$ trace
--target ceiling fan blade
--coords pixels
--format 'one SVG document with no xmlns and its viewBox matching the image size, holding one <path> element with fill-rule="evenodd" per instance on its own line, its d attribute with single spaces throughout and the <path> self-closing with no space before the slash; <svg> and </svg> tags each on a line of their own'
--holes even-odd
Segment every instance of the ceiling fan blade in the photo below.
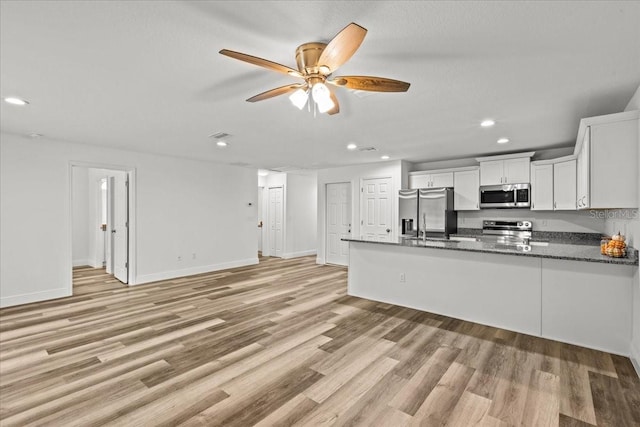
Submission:
<svg viewBox="0 0 640 427">
<path fill-rule="evenodd" d="M 385 92 L 405 92 L 409 89 L 410 83 L 405 82 L 381 77 L 367 76 L 339 76 L 331 80 L 327 80 L 326 83 L 344 87 L 351 89 L 368 91 Z"/>
<path fill-rule="evenodd" d="M 338 33 L 327 45 L 321 54 L 318 60 L 318 65 L 320 68 L 327 67 L 330 71 L 323 74 L 327 75 L 332 73 L 351 58 L 361 44 L 367 32 L 366 29 L 354 23 L 351 23 Z"/>
<path fill-rule="evenodd" d="M 333 91 L 330 91 L 330 97 L 334 104 L 334 107 L 326 112 L 328 115 L 332 115 L 336 114 L 340 112 L 339 102 L 337 97 Z"/>
<path fill-rule="evenodd" d="M 293 92 L 297 90 L 306 86 L 303 82 L 299 84 L 287 85 L 269 90 L 254 96 L 246 100 L 248 102 L 255 102 L 265 100 L 277 96 Z"/>
<path fill-rule="evenodd" d="M 242 53 L 225 49 L 221 49 L 219 53 L 226 56 L 266 68 L 270 70 L 287 74 L 297 77 L 302 77 L 299 71 L 295 70 L 291 68 L 265 59 Z"/>
</svg>

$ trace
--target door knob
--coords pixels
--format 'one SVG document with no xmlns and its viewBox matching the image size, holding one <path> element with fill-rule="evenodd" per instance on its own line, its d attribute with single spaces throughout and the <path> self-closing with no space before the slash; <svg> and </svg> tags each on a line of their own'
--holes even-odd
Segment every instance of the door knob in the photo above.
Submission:
<svg viewBox="0 0 640 427">
<path fill-rule="evenodd" d="M 386 232 L 389 233 L 391 231 L 388 227 L 388 229 L 386 229 Z"/>
<path fill-rule="evenodd" d="M 112 229 L 111 231 L 112 233 L 116 233 L 116 229 Z"/>
</svg>

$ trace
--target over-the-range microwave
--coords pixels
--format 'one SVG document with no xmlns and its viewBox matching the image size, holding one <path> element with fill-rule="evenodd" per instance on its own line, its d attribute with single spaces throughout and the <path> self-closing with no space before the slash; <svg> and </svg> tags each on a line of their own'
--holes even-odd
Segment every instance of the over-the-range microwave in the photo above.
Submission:
<svg viewBox="0 0 640 427">
<path fill-rule="evenodd" d="M 480 186 L 480 203 L 479 207 L 483 209 L 494 208 L 528 208 L 531 206 L 530 183 L 523 183 L 521 184 L 511 184 L 484 186 Z"/>
</svg>

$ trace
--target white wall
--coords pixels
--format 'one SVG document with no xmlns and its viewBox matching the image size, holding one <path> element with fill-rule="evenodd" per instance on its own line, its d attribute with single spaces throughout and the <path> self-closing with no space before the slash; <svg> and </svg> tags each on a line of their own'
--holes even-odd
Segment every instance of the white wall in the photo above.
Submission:
<svg viewBox="0 0 640 427">
<path fill-rule="evenodd" d="M 318 193 L 317 214 L 317 263 L 325 264 L 326 192 L 326 185 L 330 183 L 350 182 L 352 199 L 352 237 L 360 236 L 360 179 L 387 177 L 392 177 L 392 193 L 396 195 L 402 184 L 402 161 L 390 161 L 386 162 L 326 169 L 319 170 L 317 177 L 318 182 L 317 189 Z M 398 198 L 394 196 L 392 210 L 392 240 L 398 236 L 397 224 Z"/>
<path fill-rule="evenodd" d="M 6 306 L 66 296 L 71 293 L 71 162 L 86 162 L 107 167 L 120 165 L 134 168 L 136 173 L 135 233 L 136 251 L 130 255 L 136 266 L 134 284 L 242 265 L 257 263 L 257 244 L 255 233 L 257 214 L 257 170 L 198 161 L 61 142 L 47 139 L 31 140 L 19 136 L 2 134 L 0 138 L 0 284 L 0 305 Z"/>
<path fill-rule="evenodd" d="M 91 260 L 89 250 L 89 209 L 90 205 L 89 200 L 89 186 L 88 169 L 83 168 L 73 172 L 72 183 L 72 247 L 72 262 L 73 266 L 91 265 Z"/>
<path fill-rule="evenodd" d="M 300 256 L 314 255 L 317 251 L 317 179 L 315 174 L 309 175 L 300 175 L 293 173 L 287 173 L 286 200 L 286 233 L 284 253 L 283 257 L 288 258 Z"/>
<path fill-rule="evenodd" d="M 637 268 L 634 281 L 633 308 L 634 312 L 631 348 L 631 356 L 638 374 L 640 377 L 640 272 Z M 636 218 L 632 220 L 625 219 L 624 223 L 627 235 L 635 248 L 640 250 L 640 218 L 638 218 L 638 210 L 635 210 Z M 639 86 L 624 111 L 640 110 L 640 86 Z M 637 169 L 640 169 L 640 148 L 638 151 L 638 158 Z M 640 200 L 640 184 L 638 190 L 638 200 Z M 640 134 L 640 121 L 639 123 L 639 136 Z"/>
</svg>

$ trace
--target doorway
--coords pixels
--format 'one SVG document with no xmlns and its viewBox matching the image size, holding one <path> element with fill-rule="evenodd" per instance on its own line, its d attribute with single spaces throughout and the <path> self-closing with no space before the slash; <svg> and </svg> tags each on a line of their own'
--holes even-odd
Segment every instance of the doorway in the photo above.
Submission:
<svg viewBox="0 0 640 427">
<path fill-rule="evenodd" d="M 130 220 L 133 194 L 130 190 L 134 175 L 133 170 L 117 169 L 81 164 L 71 164 L 71 218 L 72 240 L 71 251 L 73 267 L 71 289 L 73 296 L 93 291 L 120 288 L 131 283 L 133 264 L 130 255 L 133 244 L 131 231 L 133 224 Z"/>
<path fill-rule="evenodd" d="M 282 257 L 284 244 L 284 235 L 283 222 L 284 212 L 283 187 L 269 187 L 268 196 L 268 225 L 269 223 L 268 242 L 269 256 Z"/>
<path fill-rule="evenodd" d="M 392 236 L 392 193 L 392 180 L 389 176 L 385 178 L 380 178 L 362 179 L 361 184 L 361 238 L 365 240 L 376 241 L 390 241 Z"/>
<path fill-rule="evenodd" d="M 258 260 L 262 256 L 263 250 L 263 229 L 264 231 L 263 224 L 263 199 L 264 187 L 260 186 L 258 188 L 257 210 L 258 212 L 258 231 L 257 235 L 258 241 Z"/>
<path fill-rule="evenodd" d="M 341 240 L 351 236 L 352 222 L 351 195 L 351 183 L 346 182 L 342 183 L 332 183 L 326 185 L 326 218 L 325 255 L 327 263 L 347 266 L 349 261 L 349 243 Z"/>
</svg>

